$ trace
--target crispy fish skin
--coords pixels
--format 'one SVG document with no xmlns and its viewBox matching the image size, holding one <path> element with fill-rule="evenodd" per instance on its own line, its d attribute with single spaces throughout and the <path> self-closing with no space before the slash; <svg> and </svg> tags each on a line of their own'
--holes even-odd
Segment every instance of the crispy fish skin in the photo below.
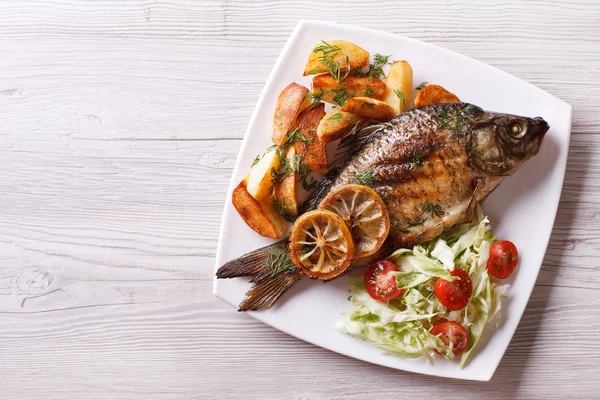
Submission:
<svg viewBox="0 0 600 400">
<path fill-rule="evenodd" d="M 375 255 L 354 261 L 351 267 L 357 267 L 386 256 L 395 248 L 412 246 L 435 238 L 448 228 L 471 219 L 476 206 L 501 183 L 505 176 L 511 175 L 528 159 L 537 154 L 549 125 L 542 119 L 487 112 L 468 103 L 451 103 L 426 106 L 403 113 L 389 122 L 363 129 L 359 134 L 341 140 L 339 162 L 326 176 L 311 196 L 301 207 L 300 214 L 315 208 L 330 191 L 347 184 L 358 183 L 368 185 L 380 195 L 388 208 L 391 226 L 387 241 Z M 261 259 L 260 265 L 255 263 L 256 273 L 248 273 L 245 256 L 224 265 L 217 273 L 217 277 L 260 276 L 239 310 L 257 309 L 253 305 L 269 308 L 288 287 L 275 286 L 272 282 L 282 274 L 287 274 L 292 286 L 299 278 L 297 272 L 290 269 L 285 272 L 268 269 L 269 257 L 273 257 L 273 251 L 284 249 L 285 240 L 252 253 L 252 260 Z"/>
</svg>

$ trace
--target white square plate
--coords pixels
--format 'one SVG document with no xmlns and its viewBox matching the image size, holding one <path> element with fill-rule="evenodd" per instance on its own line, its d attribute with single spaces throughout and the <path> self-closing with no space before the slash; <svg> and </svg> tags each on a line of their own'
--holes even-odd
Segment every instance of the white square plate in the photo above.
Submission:
<svg viewBox="0 0 600 400">
<path fill-rule="evenodd" d="M 248 313 L 253 317 L 282 331 L 314 344 L 351 357 L 398 369 L 433 375 L 472 380 L 490 380 L 517 327 L 537 278 L 551 233 L 558 205 L 565 171 L 571 127 L 571 106 L 546 92 L 505 72 L 457 53 L 409 38 L 374 30 L 316 21 L 300 21 L 285 46 L 264 88 L 253 114 L 243 141 L 230 184 L 222 221 L 216 259 L 216 268 L 233 259 L 274 241 L 256 235 L 240 218 L 231 203 L 231 191 L 247 173 L 254 158 L 271 144 L 270 133 L 277 96 L 284 87 L 294 81 L 310 88 L 311 77 L 302 77 L 305 64 L 313 46 L 321 40 L 344 39 L 355 43 L 373 54 L 393 54 L 392 59 L 409 61 L 414 71 L 414 84 L 427 81 L 441 85 L 459 96 L 462 101 L 473 103 L 487 110 L 533 117 L 541 116 L 551 125 L 539 153 L 513 176 L 506 179 L 483 204 L 484 211 L 490 217 L 495 235 L 513 241 L 520 251 L 520 266 L 510 279 L 509 299 L 503 303 L 503 319 L 498 330 L 488 329 L 467 366 L 461 370 L 458 363 L 439 359 L 433 366 L 422 360 L 412 360 L 382 354 L 379 349 L 369 343 L 338 332 L 333 327 L 341 312 L 349 307 L 348 297 L 349 281 L 343 277 L 327 284 L 305 279 L 287 292 L 271 309 Z M 214 280 L 214 294 L 236 308 L 250 285 L 247 279 Z"/>
</svg>

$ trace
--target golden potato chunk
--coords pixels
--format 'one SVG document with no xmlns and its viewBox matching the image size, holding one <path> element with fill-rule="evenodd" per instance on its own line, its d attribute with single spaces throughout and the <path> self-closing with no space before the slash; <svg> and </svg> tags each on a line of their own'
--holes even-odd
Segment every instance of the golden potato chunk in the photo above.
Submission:
<svg viewBox="0 0 600 400">
<path fill-rule="evenodd" d="M 392 106 L 382 101 L 367 97 L 356 97 L 351 99 L 349 99 L 340 110 L 354 114 L 365 119 L 374 119 L 381 122 L 387 122 L 395 116 L 395 112 Z"/>
<path fill-rule="evenodd" d="M 281 202 L 283 212 L 291 216 L 294 216 L 298 214 L 297 187 L 297 178 L 298 174 L 296 171 L 287 176 L 275 185 L 274 194 L 276 201 Z M 294 157 L 296 153 L 294 146 L 289 146 L 286 152 L 286 158 L 289 165 L 294 165 Z"/>
<path fill-rule="evenodd" d="M 322 118 L 325 114 L 324 107 L 325 103 L 320 103 L 306 109 L 298 116 L 297 123 L 298 134 L 305 139 L 293 141 L 296 153 L 302 155 L 301 162 L 307 165 L 310 170 L 323 172 L 327 172 L 327 161 L 326 144 L 320 141 L 317 134 L 317 128 Z"/>
<path fill-rule="evenodd" d="M 381 80 L 376 78 L 349 76 L 338 82 L 330 74 L 322 74 L 314 77 L 312 84 L 312 93 L 318 96 L 322 93 L 321 100 L 333 104 L 343 105 L 348 98 L 357 97 L 371 97 L 376 99 L 380 99 L 384 96 L 384 92 L 386 88 L 386 84 Z"/>
<path fill-rule="evenodd" d="M 361 118 L 353 114 L 337 109 L 331 109 L 321 120 L 317 129 L 317 134 L 320 141 L 326 143 L 339 139 L 351 133 L 351 132 L 355 133 L 363 122 Z"/>
<path fill-rule="evenodd" d="M 391 66 L 385 81 L 386 88 L 383 100 L 384 101 L 394 108 L 395 115 L 405 111 L 411 107 L 412 103 L 413 69 L 407 61 L 396 61 Z"/>
<path fill-rule="evenodd" d="M 415 107 L 420 107 L 433 104 L 444 103 L 449 103 L 460 102 L 459 98 L 455 95 L 444 88 L 438 85 L 431 84 L 426 86 L 419 91 L 415 99 Z"/>
<path fill-rule="evenodd" d="M 246 179 L 235 188 L 232 194 L 232 202 L 237 211 L 240 216 L 248 226 L 262 236 L 277 239 L 282 237 L 286 230 L 286 221 L 274 208 L 272 203 L 267 201 L 258 201 L 247 192 L 246 185 Z"/>
<path fill-rule="evenodd" d="M 278 98 L 275 111 L 271 136 L 274 143 L 280 146 L 285 142 L 287 133 L 294 128 L 297 117 L 301 111 L 310 105 L 310 97 L 308 96 L 309 90 L 305 87 L 296 83 L 291 83 L 281 92 Z"/>
<path fill-rule="evenodd" d="M 329 41 L 322 41 L 314 46 L 305 68 L 304 75 L 320 74 L 328 71 L 327 65 L 333 65 L 338 67 L 338 69 L 342 74 L 350 69 L 361 68 L 369 64 L 370 56 L 368 52 L 355 44 L 344 40 L 331 40 Z"/>
<path fill-rule="evenodd" d="M 246 189 L 251 196 L 258 200 L 266 200 L 272 197 L 271 195 L 272 177 L 272 170 L 277 170 L 280 166 L 279 158 L 275 150 L 271 149 L 264 154 L 252 167 L 250 173 L 246 178 L 247 184 Z"/>
</svg>

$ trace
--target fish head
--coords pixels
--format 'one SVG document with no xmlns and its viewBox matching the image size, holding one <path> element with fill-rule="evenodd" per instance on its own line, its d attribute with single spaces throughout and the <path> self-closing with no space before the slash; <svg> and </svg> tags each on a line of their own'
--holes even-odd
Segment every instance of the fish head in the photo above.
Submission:
<svg viewBox="0 0 600 400">
<path fill-rule="evenodd" d="M 490 175 L 499 176 L 511 175 L 527 160 L 538 153 L 545 134 L 549 128 L 548 123 L 541 117 L 531 118 L 513 115 L 488 112 L 483 112 L 475 122 L 471 131 L 469 146 L 471 158 L 477 168 Z"/>
</svg>

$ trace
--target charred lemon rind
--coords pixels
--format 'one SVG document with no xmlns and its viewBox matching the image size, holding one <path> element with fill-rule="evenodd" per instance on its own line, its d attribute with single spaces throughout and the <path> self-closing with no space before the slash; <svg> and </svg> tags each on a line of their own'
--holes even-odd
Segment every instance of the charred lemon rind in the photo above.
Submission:
<svg viewBox="0 0 600 400">
<path fill-rule="evenodd" d="M 301 270 L 304 274 L 310 277 L 325 280 L 333 279 L 346 271 L 354 254 L 355 248 L 350 229 L 341 217 L 329 211 L 323 210 L 314 210 L 304 214 L 297 219 L 292 227 L 289 241 L 290 257 L 295 266 Z"/>
</svg>

